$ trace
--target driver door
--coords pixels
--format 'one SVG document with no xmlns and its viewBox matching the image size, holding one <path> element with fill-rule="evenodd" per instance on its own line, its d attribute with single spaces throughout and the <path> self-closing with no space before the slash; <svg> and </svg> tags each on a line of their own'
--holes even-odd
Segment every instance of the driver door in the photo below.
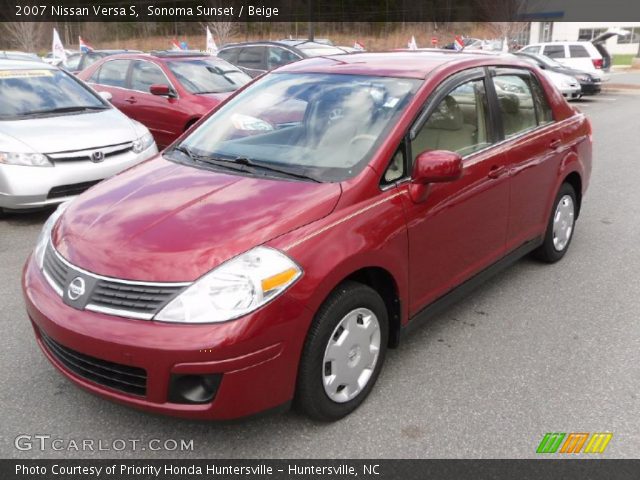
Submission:
<svg viewBox="0 0 640 480">
<path fill-rule="evenodd" d="M 417 203 L 409 196 L 408 184 L 404 184 L 403 200 L 407 217 L 409 244 L 410 316 L 426 306 L 503 256 L 505 252 L 509 195 L 509 185 L 505 153 L 495 146 L 498 134 L 493 126 L 494 113 L 490 112 L 489 89 L 494 88 L 486 81 L 484 69 L 476 69 L 445 81 L 427 103 L 423 115 L 416 122 L 409 135 L 409 153 L 412 165 L 419 153 L 431 150 L 446 150 L 458 152 L 463 157 L 463 177 L 455 181 L 429 184 L 426 198 Z"/>
</svg>

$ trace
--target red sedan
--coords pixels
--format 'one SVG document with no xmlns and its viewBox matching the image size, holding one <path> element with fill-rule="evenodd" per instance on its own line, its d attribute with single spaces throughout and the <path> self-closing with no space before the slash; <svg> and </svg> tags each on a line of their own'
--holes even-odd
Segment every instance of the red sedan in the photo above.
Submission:
<svg viewBox="0 0 640 480">
<path fill-rule="evenodd" d="M 111 103 L 127 115 L 147 126 L 153 135 L 156 142 L 161 149 L 167 146 L 234 91 L 249 82 L 251 78 L 236 67 L 219 58 L 196 52 L 159 51 L 148 54 L 125 54 L 113 55 L 105 58 L 79 73 L 78 77 L 90 83 L 98 92 L 109 92 Z"/>
<path fill-rule="evenodd" d="M 304 60 L 275 70 L 241 90 L 159 156 L 98 185 L 61 208 L 46 222 L 35 250 L 24 268 L 23 285 L 27 309 L 38 343 L 47 357 L 72 382 L 110 399 L 150 411 L 203 419 L 230 419 L 289 404 L 292 400 L 313 419 L 336 420 L 357 409 L 373 388 L 389 347 L 398 346 L 404 334 L 499 269 L 529 253 L 546 262 L 560 261 L 569 248 L 591 172 L 592 140 L 590 122 L 567 103 L 537 67 L 512 58 L 445 51 L 374 53 Z"/>
</svg>

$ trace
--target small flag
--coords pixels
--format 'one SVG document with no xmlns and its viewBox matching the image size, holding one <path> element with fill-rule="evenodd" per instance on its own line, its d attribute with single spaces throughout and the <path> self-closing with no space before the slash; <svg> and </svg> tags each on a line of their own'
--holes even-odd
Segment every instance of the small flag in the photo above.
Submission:
<svg viewBox="0 0 640 480">
<path fill-rule="evenodd" d="M 411 50 L 416 50 L 418 49 L 416 41 L 414 36 L 412 35 L 411 39 L 408 43 L 408 49 Z"/>
<path fill-rule="evenodd" d="M 365 51 L 365 45 L 356 40 L 353 48 L 358 51 Z"/>
<path fill-rule="evenodd" d="M 171 42 L 171 50 L 182 50 L 181 46 L 180 45 L 177 40 L 177 39 L 174 38 Z"/>
<path fill-rule="evenodd" d="M 61 41 L 58 32 L 54 27 L 53 31 L 53 35 L 52 48 L 53 56 L 60 59 L 66 63 L 67 59 L 66 53 L 63 45 Z"/>
<path fill-rule="evenodd" d="M 509 52 L 509 49 L 508 40 L 506 36 L 503 41 L 502 50 L 502 52 Z"/>
<path fill-rule="evenodd" d="M 456 35 L 453 43 L 454 49 L 457 51 L 462 51 L 464 47 L 463 37 Z"/>
<path fill-rule="evenodd" d="M 218 50 L 217 46 L 211 33 L 208 26 L 206 28 L 206 52 L 211 54 L 213 55 L 217 54 Z"/>
<path fill-rule="evenodd" d="M 78 37 L 79 41 L 79 50 L 82 52 L 89 52 L 94 50 L 93 47 L 83 40 L 81 36 Z"/>
</svg>

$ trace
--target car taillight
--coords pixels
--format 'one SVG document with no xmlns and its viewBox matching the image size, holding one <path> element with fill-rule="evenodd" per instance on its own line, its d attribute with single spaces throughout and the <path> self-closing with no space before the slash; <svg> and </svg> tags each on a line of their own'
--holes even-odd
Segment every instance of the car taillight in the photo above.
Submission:
<svg viewBox="0 0 640 480">
<path fill-rule="evenodd" d="M 592 59 L 593 64 L 596 69 L 602 69 L 603 65 L 603 59 L 601 58 L 599 59 Z"/>
</svg>

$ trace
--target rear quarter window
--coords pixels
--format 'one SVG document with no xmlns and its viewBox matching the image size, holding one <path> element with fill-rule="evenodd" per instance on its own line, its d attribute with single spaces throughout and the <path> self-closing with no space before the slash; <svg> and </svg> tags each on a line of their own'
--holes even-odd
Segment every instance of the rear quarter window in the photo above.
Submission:
<svg viewBox="0 0 640 480">
<path fill-rule="evenodd" d="M 573 58 L 589 58 L 590 56 L 587 50 L 584 46 L 580 45 L 570 45 L 569 48 L 570 57 Z"/>
</svg>

